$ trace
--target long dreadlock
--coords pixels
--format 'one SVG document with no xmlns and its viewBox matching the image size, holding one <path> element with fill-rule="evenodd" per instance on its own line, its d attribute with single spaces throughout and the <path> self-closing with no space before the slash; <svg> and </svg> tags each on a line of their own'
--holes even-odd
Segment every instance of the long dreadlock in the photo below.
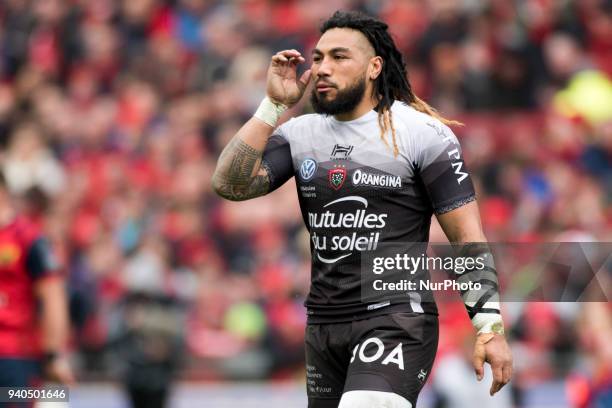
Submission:
<svg viewBox="0 0 612 408">
<path fill-rule="evenodd" d="M 375 81 L 375 90 L 378 101 L 378 120 L 381 131 L 381 138 L 388 147 L 388 142 L 385 135 L 391 129 L 394 155 L 397 156 L 399 152 L 396 140 L 396 134 L 390 109 L 395 99 L 402 101 L 419 111 L 427 114 L 448 125 L 461 125 L 459 121 L 449 120 L 441 116 L 436 110 L 414 94 L 408 79 L 405 61 L 389 33 L 387 24 L 363 13 L 351 11 L 350 12 L 336 11 L 328 20 L 323 23 L 320 29 L 321 35 L 332 28 L 348 28 L 360 31 L 368 40 L 374 49 L 376 55 L 383 59 L 382 71 Z"/>
</svg>

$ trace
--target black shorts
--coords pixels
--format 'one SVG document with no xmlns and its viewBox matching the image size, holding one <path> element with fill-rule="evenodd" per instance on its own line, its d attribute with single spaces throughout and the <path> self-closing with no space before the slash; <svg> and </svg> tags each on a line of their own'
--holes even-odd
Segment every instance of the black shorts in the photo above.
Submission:
<svg viewBox="0 0 612 408">
<path fill-rule="evenodd" d="M 392 392 L 400 395 L 416 406 L 417 397 L 429 375 L 435 358 L 438 342 L 438 315 L 409 312 L 401 312 L 345 323 L 307 324 L 305 340 L 308 408 L 336 408 L 344 391 L 366 390 Z"/>
</svg>

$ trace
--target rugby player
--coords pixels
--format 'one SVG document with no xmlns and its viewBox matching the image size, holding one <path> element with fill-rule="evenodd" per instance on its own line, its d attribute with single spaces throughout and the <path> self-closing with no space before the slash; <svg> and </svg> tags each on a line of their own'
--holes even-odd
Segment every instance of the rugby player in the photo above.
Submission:
<svg viewBox="0 0 612 408">
<path fill-rule="evenodd" d="M 220 155 L 213 178 L 213 187 L 220 196 L 233 201 L 250 199 L 272 192 L 295 174 L 300 207 L 311 237 L 312 265 L 310 292 L 305 303 L 308 316 L 305 341 L 308 403 L 311 408 L 414 407 L 419 393 L 430 373 L 438 344 L 438 318 L 435 302 L 425 302 L 416 293 L 405 293 L 403 297 L 376 303 L 367 302 L 361 295 L 361 255 L 378 251 L 385 244 L 428 241 L 431 216 L 435 214 L 450 242 L 468 249 L 472 243 L 485 243 L 472 183 L 463 161 L 457 139 L 448 126 L 456 123 L 445 119 L 412 92 L 402 55 L 397 49 L 385 23 L 358 12 L 337 12 L 321 26 L 321 36 L 313 52 L 312 67 L 299 76 L 296 67 L 306 60 L 298 50 L 283 50 L 272 57 L 267 79 L 267 95 L 252 118 L 239 130 Z M 473 361 L 477 379 L 483 378 L 485 360 L 491 365 L 493 380 L 490 390 L 491 396 L 510 380 L 512 373 L 512 356 L 505 339 L 492 257 L 488 257 L 487 272 L 479 278 L 486 290 L 461 295 L 477 333 Z M 316 113 L 299 116 L 277 127 L 280 115 L 300 100 L 310 82 L 314 82 L 310 100 Z"/>
<path fill-rule="evenodd" d="M 74 384 L 74 376 L 64 353 L 68 337 L 69 323 L 67 302 L 63 279 L 57 264 L 53 259 L 48 242 L 44 239 L 37 225 L 24 216 L 18 213 L 12 203 L 3 174 L 0 171 L 0 387 L 8 387 L 12 388 L 41 386 L 44 379 L 69 385 Z M 25 406 L 23 402 L 14 404 L 0 402 L 0 407 Z"/>
</svg>

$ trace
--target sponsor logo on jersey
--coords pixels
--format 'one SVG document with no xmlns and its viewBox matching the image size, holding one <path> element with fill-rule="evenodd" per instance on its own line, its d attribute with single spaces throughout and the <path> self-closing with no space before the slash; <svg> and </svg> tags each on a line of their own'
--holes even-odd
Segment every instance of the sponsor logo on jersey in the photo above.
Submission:
<svg viewBox="0 0 612 408">
<path fill-rule="evenodd" d="M 385 228 L 388 214 L 384 213 L 379 214 L 368 212 L 368 202 L 365 198 L 358 196 L 347 196 L 331 201 L 323 206 L 324 212 L 308 212 L 308 222 L 311 232 L 311 240 L 319 261 L 330 264 L 350 256 L 355 251 L 372 251 L 377 249 L 382 229 Z M 334 211 L 335 208 L 344 209 L 349 203 L 359 203 L 360 205 L 357 209 L 349 212 Z M 329 254 L 330 250 L 334 255 L 322 255 L 322 251 Z M 358 230 L 353 232 L 344 232 L 351 229 Z M 338 230 L 342 232 L 334 234 Z"/>
<path fill-rule="evenodd" d="M 353 150 L 354 146 L 352 145 L 344 146 L 337 144 L 335 144 L 332 150 L 331 157 L 329 158 L 333 160 L 336 159 L 346 160 L 350 159 L 350 155 Z"/>
<path fill-rule="evenodd" d="M 454 173 L 457 177 L 458 184 L 468 177 L 468 173 L 462 170 L 463 165 L 464 163 L 461 157 L 459 149 L 459 143 L 456 137 L 451 133 L 447 133 L 440 125 L 433 122 L 428 122 L 427 125 L 432 128 L 441 139 L 449 144 L 449 149 L 447 152 L 449 159 L 451 159 L 451 165 L 454 169 Z"/>
<path fill-rule="evenodd" d="M 314 159 L 308 158 L 302 162 L 299 171 L 299 176 L 302 181 L 307 181 L 311 180 L 314 176 L 316 172 L 317 168 L 317 163 Z"/>
<path fill-rule="evenodd" d="M 370 337 L 362 343 L 355 346 L 352 353 L 351 364 L 358 358 L 361 362 L 366 363 L 380 362 L 383 365 L 396 365 L 400 370 L 404 370 L 403 347 L 403 343 L 398 343 L 385 357 L 385 346 L 382 340 L 377 337 Z"/>
<path fill-rule="evenodd" d="M 300 190 L 302 197 L 307 198 L 316 198 L 317 196 L 316 191 L 316 187 L 313 185 L 302 185 L 301 187 L 300 185 Z"/>
<path fill-rule="evenodd" d="M 7 267 L 12 265 L 18 260 L 21 255 L 21 251 L 20 247 L 15 244 L 11 243 L 4 243 L 0 245 L 0 267 Z"/>
<path fill-rule="evenodd" d="M 353 172 L 352 179 L 352 184 L 356 186 L 369 186 L 378 187 L 401 188 L 402 184 L 401 177 L 393 175 L 378 173 L 374 173 L 358 169 Z"/>
<path fill-rule="evenodd" d="M 378 309 L 389 306 L 391 304 L 388 300 L 380 303 L 372 304 L 368 305 L 366 309 L 369 311 Z"/>
<path fill-rule="evenodd" d="M 347 177 L 347 172 L 345 166 L 334 166 L 334 168 L 329 169 L 328 174 L 328 178 L 330 186 L 335 190 L 339 190 L 343 186 L 345 181 Z"/>
<path fill-rule="evenodd" d="M 456 161 L 451 163 L 452 168 L 453 167 L 455 175 L 457 176 L 457 181 L 459 185 L 464 179 L 468 177 L 468 173 L 462 171 L 463 161 L 461 160 L 459 150 L 456 148 L 448 152 L 447 152 L 450 158 L 454 158 Z"/>
<path fill-rule="evenodd" d="M 420 369 L 420 371 L 417 377 L 421 382 L 424 382 L 426 379 L 427 371 L 423 369 Z"/>
</svg>

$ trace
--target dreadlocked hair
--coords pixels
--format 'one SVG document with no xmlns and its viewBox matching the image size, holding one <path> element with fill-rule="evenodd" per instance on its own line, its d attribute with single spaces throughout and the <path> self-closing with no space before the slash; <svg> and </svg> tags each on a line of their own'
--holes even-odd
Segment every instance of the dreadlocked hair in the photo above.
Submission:
<svg viewBox="0 0 612 408">
<path fill-rule="evenodd" d="M 382 71 L 375 81 L 375 90 L 378 103 L 377 109 L 382 141 L 389 147 L 386 135 L 389 130 L 392 136 L 393 152 L 396 157 L 399 153 L 396 138 L 396 133 L 390 108 L 395 100 L 403 101 L 415 109 L 439 120 L 446 125 L 462 125 L 462 123 L 442 117 L 438 111 L 416 96 L 412 90 L 408 77 L 405 62 L 401 53 L 397 48 L 389 32 L 387 24 L 361 12 L 349 11 L 336 11 L 330 18 L 323 23 L 320 29 L 321 35 L 332 28 L 347 28 L 359 31 L 366 37 L 374 49 L 376 55 L 381 57 L 383 61 Z"/>
</svg>

